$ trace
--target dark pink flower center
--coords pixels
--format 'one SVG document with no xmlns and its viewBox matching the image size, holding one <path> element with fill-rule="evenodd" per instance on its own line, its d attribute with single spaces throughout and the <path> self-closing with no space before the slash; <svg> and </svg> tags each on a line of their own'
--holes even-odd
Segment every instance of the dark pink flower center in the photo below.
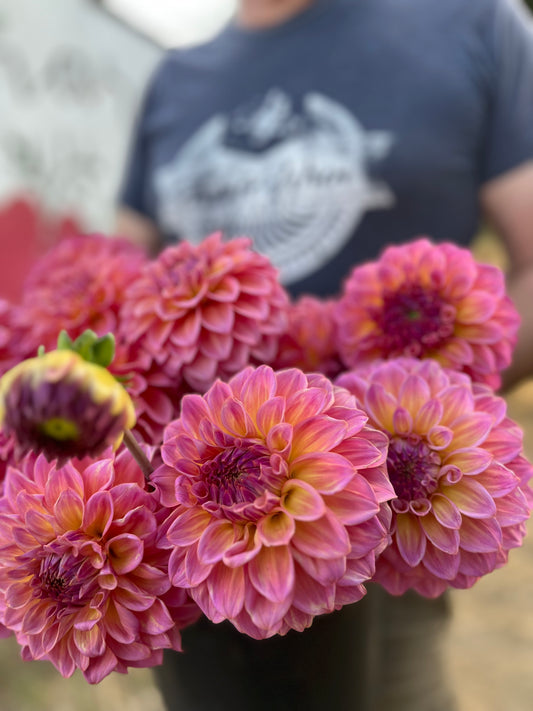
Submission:
<svg viewBox="0 0 533 711">
<path fill-rule="evenodd" d="M 427 444 L 414 438 L 405 439 L 398 437 L 392 439 L 389 445 L 387 461 L 388 474 L 398 499 L 408 502 L 426 498 L 435 491 L 441 464 L 439 455 L 430 449 Z"/>
<path fill-rule="evenodd" d="M 34 577 L 32 585 L 37 588 L 41 597 L 66 605 L 84 605 L 96 585 L 94 568 L 86 563 L 83 557 L 76 556 L 71 552 L 60 553 L 44 553 L 37 572 Z"/>
<path fill-rule="evenodd" d="M 406 284 L 402 289 L 384 292 L 382 309 L 375 316 L 381 331 L 381 348 L 387 357 L 403 355 L 418 357 L 425 355 L 428 351 L 437 348 L 452 335 L 455 312 L 454 308 L 444 302 L 437 290 L 428 289 L 417 283 Z"/>
<path fill-rule="evenodd" d="M 211 460 L 204 463 L 201 468 L 201 476 L 207 488 L 207 498 L 212 501 L 223 505 L 230 506 L 237 503 L 252 502 L 267 489 L 272 490 L 273 474 L 270 462 L 270 454 L 267 449 L 257 444 L 249 444 L 242 447 L 234 447 L 223 450 Z"/>
</svg>

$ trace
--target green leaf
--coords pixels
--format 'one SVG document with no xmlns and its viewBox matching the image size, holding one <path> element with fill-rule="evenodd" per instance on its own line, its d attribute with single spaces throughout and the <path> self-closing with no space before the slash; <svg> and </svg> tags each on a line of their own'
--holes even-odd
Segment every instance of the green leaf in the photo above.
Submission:
<svg viewBox="0 0 533 711">
<path fill-rule="evenodd" d="M 76 353 L 85 360 L 105 368 L 109 366 L 113 360 L 115 353 L 115 338 L 113 334 L 109 333 L 99 338 L 94 331 L 87 329 L 73 341 L 69 336 L 67 332 L 63 330 L 59 335 L 57 345 L 57 350 L 70 350 Z"/>
<path fill-rule="evenodd" d="M 99 339 L 92 345 L 92 362 L 93 362 L 103 367 L 108 367 L 113 360 L 115 353 L 115 336 L 111 333 L 109 333 Z"/>
<path fill-rule="evenodd" d="M 94 331 L 87 329 L 74 341 L 72 349 L 80 355 L 85 360 L 92 363 L 92 355 L 94 343 L 98 340 L 98 336 Z"/>
<path fill-rule="evenodd" d="M 62 330 L 58 336 L 57 345 L 57 350 L 73 350 L 72 345 L 73 347 L 73 342 L 66 331 Z"/>
</svg>

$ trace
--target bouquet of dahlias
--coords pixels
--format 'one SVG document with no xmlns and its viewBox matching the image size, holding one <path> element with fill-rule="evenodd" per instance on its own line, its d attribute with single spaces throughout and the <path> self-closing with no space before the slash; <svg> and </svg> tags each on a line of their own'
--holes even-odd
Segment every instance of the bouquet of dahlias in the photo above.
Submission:
<svg viewBox="0 0 533 711">
<path fill-rule="evenodd" d="M 323 301 L 309 296 L 292 303 L 267 259 L 255 253 L 246 237 L 225 242 L 216 233 L 197 246 L 182 242 L 151 260 L 126 242 L 91 235 L 64 240 L 36 265 L 28 280 L 21 304 L 0 304 L 0 633 L 16 635 L 24 659 L 49 659 L 65 677 L 80 669 L 91 684 L 112 672 L 161 664 L 163 649 L 181 650 L 180 630 L 204 615 L 216 624 L 227 619 L 241 632 L 258 640 L 309 627 L 315 618 L 362 599 L 371 580 L 397 596 L 410 589 L 434 598 L 450 587 L 465 588 L 506 562 L 510 549 L 521 545 L 533 501 L 529 485 L 533 470 L 522 454 L 522 430 L 507 417 L 505 402 L 494 391 L 511 359 L 519 321 L 498 268 L 477 263 L 466 249 L 422 239 L 387 249 L 378 260 L 355 268 L 337 299 Z"/>
</svg>

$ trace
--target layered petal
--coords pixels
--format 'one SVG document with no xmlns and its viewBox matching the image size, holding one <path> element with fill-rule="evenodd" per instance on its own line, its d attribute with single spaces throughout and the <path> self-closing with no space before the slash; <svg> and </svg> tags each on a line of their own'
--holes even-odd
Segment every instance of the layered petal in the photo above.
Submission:
<svg viewBox="0 0 533 711">
<path fill-rule="evenodd" d="M 125 672 L 128 666 L 153 666 L 164 648 L 180 649 L 179 629 L 199 615 L 185 590 L 171 590 L 168 574 L 169 553 L 158 546 L 159 529 L 165 514 L 152 493 L 146 491 L 143 478 L 128 451 L 113 457 L 110 451 L 107 461 L 76 460 L 63 467 L 31 454 L 8 470 L 6 491 L 0 505 L 0 618 L 23 646 L 25 659 L 49 659 L 65 677 L 79 667 L 90 683 L 96 683 L 113 670 Z"/>
<path fill-rule="evenodd" d="M 392 500 L 391 543 L 378 558 L 375 579 L 393 594 L 401 594 L 411 588 L 423 595 L 433 597 L 442 593 L 447 587 L 470 587 L 476 580 L 504 563 L 511 548 L 520 545 L 525 534 L 524 522 L 529 516 L 532 506 L 529 484 L 533 468 L 522 456 L 522 433 L 515 423 L 505 416 L 505 403 L 485 386 L 475 384 L 465 375 L 442 367 L 436 362 L 397 358 L 339 376 L 338 382 L 354 393 L 370 417 L 370 423 L 388 436 L 387 472 L 397 497 Z M 469 302 L 468 318 L 478 302 L 473 300 Z M 408 430 L 403 426 L 408 414 L 413 424 Z M 407 414 L 401 418 L 393 416 L 400 409 Z"/>
<path fill-rule="evenodd" d="M 216 382 L 201 399 L 198 395 L 185 397 L 181 417 L 168 426 L 162 450 L 164 463 L 151 477 L 165 503 L 172 508 L 161 544 L 165 550 L 172 547 L 169 568 L 173 584 L 187 590 L 214 623 L 228 618 L 238 629 L 256 638 L 263 638 L 308 626 L 313 616 L 323 614 L 363 596 L 363 583 L 374 574 L 376 554 L 387 544 L 388 532 L 380 520 L 388 508 L 385 501 L 393 495 L 392 487 L 384 485 L 387 437 L 366 425 L 367 418 L 347 391 L 333 386 L 325 376 L 290 369 L 277 372 L 265 365 L 255 369 L 248 367 L 225 384 Z"/>
<path fill-rule="evenodd" d="M 476 262 L 470 251 L 450 243 L 434 244 L 422 237 L 407 244 L 387 247 L 376 261 L 354 268 L 344 285 L 343 293 L 334 308 L 337 342 L 341 359 L 346 367 L 351 368 L 380 359 L 388 359 L 404 356 L 436 359 L 444 366 L 468 373 L 473 380 L 498 387 L 501 372 L 510 364 L 519 324 L 519 316 L 505 292 L 503 274 L 497 267 Z"/>
</svg>

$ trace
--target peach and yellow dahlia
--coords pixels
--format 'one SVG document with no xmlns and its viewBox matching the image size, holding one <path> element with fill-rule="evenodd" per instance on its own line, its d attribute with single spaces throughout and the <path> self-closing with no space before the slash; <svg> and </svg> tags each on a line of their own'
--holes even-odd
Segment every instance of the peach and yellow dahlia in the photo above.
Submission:
<svg viewBox="0 0 533 711">
<path fill-rule="evenodd" d="M 388 247 L 378 260 L 355 268 L 346 282 L 335 313 L 338 329 L 338 343 L 341 359 L 349 369 L 377 360 L 404 356 L 435 359 L 444 366 L 468 373 L 474 381 L 484 382 L 496 389 L 500 384 L 500 373 L 510 364 L 519 324 L 519 315 L 506 293 L 503 273 L 497 267 L 476 262 L 469 250 L 448 243 L 434 244 L 423 237 L 410 243 Z"/>
<path fill-rule="evenodd" d="M 390 512 L 386 502 L 394 493 L 385 473 L 386 436 L 367 426 L 367 416 L 355 406 L 355 398 L 319 374 L 306 375 L 295 368 L 277 372 L 266 366 L 245 369 L 226 384 L 218 380 L 203 397 L 192 393 L 183 397 L 181 417 L 168 426 L 162 448 L 163 465 L 151 475 L 164 505 L 174 509 L 166 524 L 166 545 L 172 548 L 168 569 L 173 585 L 186 589 L 208 618 L 217 623 L 228 618 L 239 630 L 257 639 L 309 627 L 314 617 L 360 599 L 366 593 L 363 584 L 373 576 L 376 555 L 386 546 Z"/>
<path fill-rule="evenodd" d="M 156 365 L 160 375 L 172 387 L 178 387 L 182 381 L 189 391 L 205 392 L 217 377 L 227 378 L 251 363 L 270 362 L 276 353 L 279 335 L 285 330 L 288 297 L 278 281 L 276 270 L 265 257 L 253 252 L 249 238 L 239 238 L 224 242 L 217 232 L 196 246 L 186 242 L 166 249 L 143 272 L 128 291 L 120 314 L 121 326 L 117 340 L 143 350 Z"/>
<path fill-rule="evenodd" d="M 4 495 L 0 500 L 0 625 L 13 632 L 22 647 L 24 660 L 49 660 L 66 678 L 79 668 L 90 683 L 97 683 L 112 671 L 126 672 L 128 667 L 148 667 L 162 663 L 162 649 L 181 649 L 179 628 L 197 619 L 199 612 L 184 591 L 171 588 L 167 573 L 168 553 L 157 546 L 162 511 L 153 496 L 145 490 L 144 476 L 126 450 L 115 459 L 73 461 L 62 467 L 49 463 L 43 456 L 28 455 L 21 463 L 8 469 Z"/>
<path fill-rule="evenodd" d="M 369 423 L 389 437 L 387 471 L 397 496 L 392 502 L 392 542 L 377 561 L 375 580 L 396 596 L 411 588 L 428 597 L 436 597 L 449 587 L 469 588 L 478 578 L 505 564 L 510 549 L 521 545 L 533 502 L 533 497 L 528 483 L 533 474 L 533 468 L 522 456 L 522 430 L 506 416 L 506 404 L 485 385 L 473 384 L 467 375 L 442 368 L 436 361 L 401 358 L 343 374 L 337 382 L 355 395 L 359 405 L 369 416 Z"/>
</svg>

